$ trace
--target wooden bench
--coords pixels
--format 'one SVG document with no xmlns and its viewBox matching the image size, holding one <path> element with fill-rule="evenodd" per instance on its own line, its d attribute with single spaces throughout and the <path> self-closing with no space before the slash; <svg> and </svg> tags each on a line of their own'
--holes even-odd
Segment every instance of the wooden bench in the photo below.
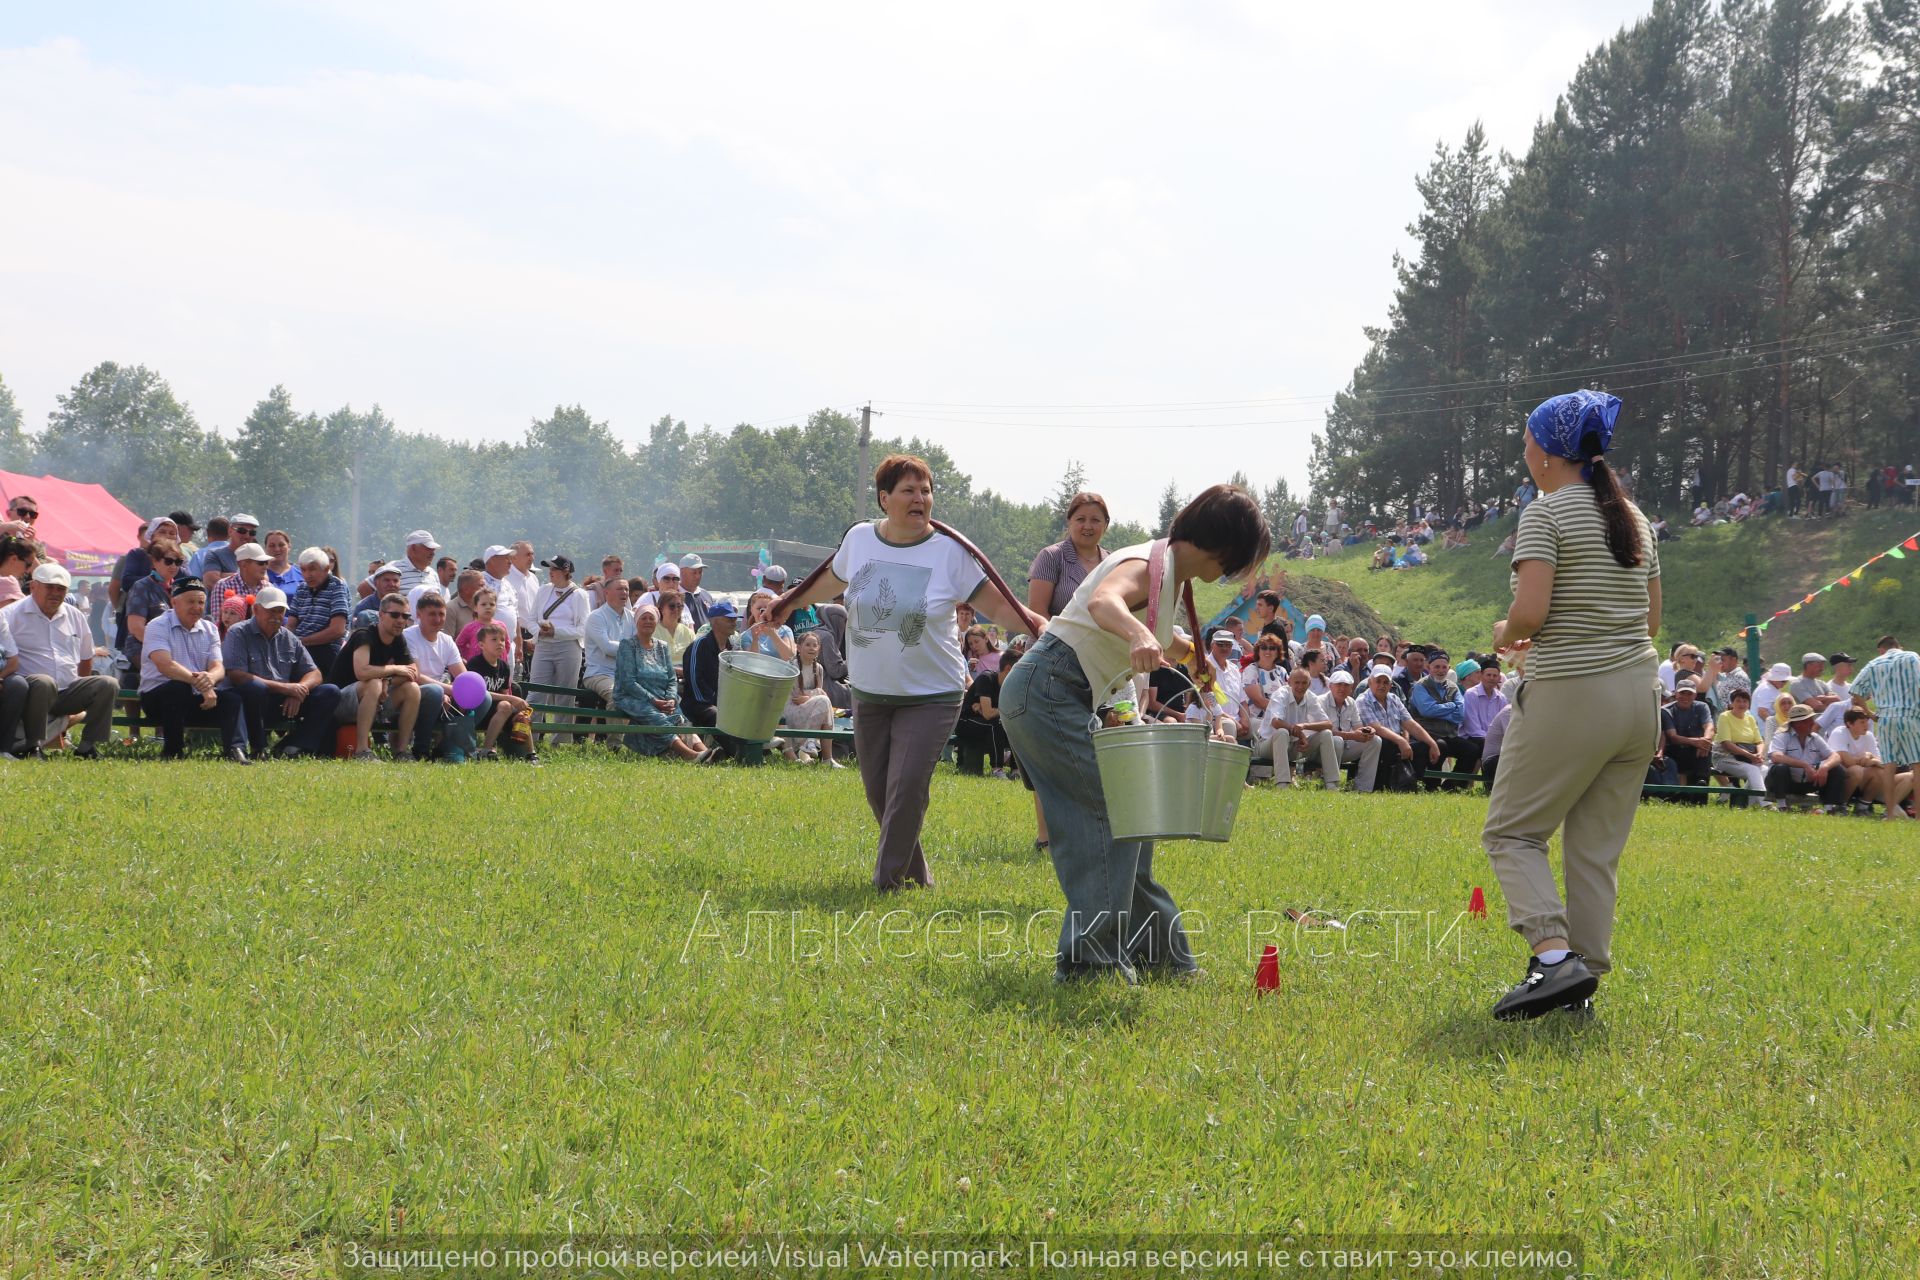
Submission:
<svg viewBox="0 0 1920 1280">
<path fill-rule="evenodd" d="M 607 706 L 571 706 L 544 700 L 534 702 L 530 696 L 529 705 L 536 717 L 531 726 L 536 734 L 680 736 L 692 735 L 710 743 L 718 740 L 717 731 L 710 727 L 641 724 L 623 713 Z M 851 729 L 803 729 L 780 726 L 779 737 L 851 744 L 855 735 Z M 587 689 L 529 682 L 521 687 L 530 695 L 586 697 L 597 701 L 597 696 Z M 764 757 L 766 743 L 745 743 L 741 755 L 744 761 L 755 764 Z"/>
</svg>

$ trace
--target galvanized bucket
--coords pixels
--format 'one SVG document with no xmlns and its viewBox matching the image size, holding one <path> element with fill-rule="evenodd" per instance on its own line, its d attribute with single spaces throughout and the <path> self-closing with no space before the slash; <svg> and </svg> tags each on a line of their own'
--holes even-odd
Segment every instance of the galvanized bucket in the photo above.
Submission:
<svg viewBox="0 0 1920 1280">
<path fill-rule="evenodd" d="M 1198 838 L 1205 841 L 1224 842 L 1230 840 L 1244 790 L 1252 753 L 1252 748 L 1211 737 L 1207 743 L 1202 824 Z"/>
<path fill-rule="evenodd" d="M 799 673 L 797 666 L 771 656 L 750 651 L 730 651 L 721 653 L 715 728 L 722 733 L 747 742 L 766 742 L 772 740 Z"/>
<path fill-rule="evenodd" d="M 1142 723 L 1099 729 L 1092 734 L 1112 836 L 1117 840 L 1194 839 L 1201 831 L 1207 761 L 1208 728 L 1199 724 Z"/>
</svg>

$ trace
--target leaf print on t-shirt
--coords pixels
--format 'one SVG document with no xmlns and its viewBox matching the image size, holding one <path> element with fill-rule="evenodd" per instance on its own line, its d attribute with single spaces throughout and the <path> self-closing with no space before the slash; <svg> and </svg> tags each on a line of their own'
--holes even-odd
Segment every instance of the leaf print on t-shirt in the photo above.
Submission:
<svg viewBox="0 0 1920 1280">
<path fill-rule="evenodd" d="M 924 634 L 927 618 L 927 603 L 924 596 L 913 603 L 901 625 L 899 634 L 903 646 L 910 647 L 917 645 Z"/>
<path fill-rule="evenodd" d="M 932 570 L 926 566 L 875 560 L 862 567 L 848 587 L 846 595 L 849 611 L 849 642 L 862 648 L 881 633 L 894 632 L 906 646 L 916 645 L 923 636 L 926 624 L 926 602 L 932 578 Z M 908 625 L 918 611 L 909 639 Z M 903 600 L 915 602 L 911 607 L 902 607 Z"/>
</svg>

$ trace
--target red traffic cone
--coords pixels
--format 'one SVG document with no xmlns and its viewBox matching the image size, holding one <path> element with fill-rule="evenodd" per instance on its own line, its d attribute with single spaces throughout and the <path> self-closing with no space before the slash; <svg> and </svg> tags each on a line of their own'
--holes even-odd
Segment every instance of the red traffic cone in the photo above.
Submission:
<svg viewBox="0 0 1920 1280">
<path fill-rule="evenodd" d="M 1468 910 L 1469 915 L 1480 918 L 1487 918 L 1487 909 L 1483 889 L 1476 885 L 1472 890 Z"/>
<path fill-rule="evenodd" d="M 1258 963 L 1255 982 L 1256 993 L 1261 995 L 1279 988 L 1278 951 L 1276 944 L 1267 944 Z"/>
</svg>

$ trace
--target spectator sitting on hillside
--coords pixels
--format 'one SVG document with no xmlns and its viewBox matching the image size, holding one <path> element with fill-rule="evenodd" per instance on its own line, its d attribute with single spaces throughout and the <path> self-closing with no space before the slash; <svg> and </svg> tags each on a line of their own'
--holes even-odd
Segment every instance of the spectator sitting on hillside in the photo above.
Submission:
<svg viewBox="0 0 1920 1280">
<path fill-rule="evenodd" d="M 269 583 L 258 592 L 251 618 L 232 627 L 221 644 L 226 683 L 239 699 L 246 748 L 259 757 L 269 752 L 269 725 L 280 718 L 297 722 L 284 736 L 279 754 L 286 758 L 325 754 L 334 728 L 334 714 L 341 691 L 324 683 L 309 651 L 283 624 L 290 604 L 283 590 Z"/>
<path fill-rule="evenodd" d="M 1674 702 L 1662 710 L 1662 741 L 1665 754 L 1672 763 L 1681 785 L 1704 786 L 1708 785 L 1714 728 L 1710 709 L 1699 699 L 1694 680 L 1686 675 L 1676 679 Z M 1680 796 L 1684 802 L 1700 804 L 1705 802 L 1705 796 Z"/>
<path fill-rule="evenodd" d="M 829 730 L 834 728 L 834 707 L 826 691 L 826 676 L 819 659 L 821 646 L 817 627 L 800 636 L 796 644 L 795 662 L 799 669 L 790 698 L 780 721 L 794 729 Z M 790 743 L 783 749 L 788 759 L 798 758 L 807 763 L 820 758 L 834 766 L 831 740 L 801 739 L 797 748 Z"/>
<path fill-rule="evenodd" d="M 1836 697 L 1823 678 L 1826 668 L 1826 659 L 1823 654 L 1810 652 L 1803 655 L 1801 676 L 1788 684 L 1787 691 L 1793 695 L 1796 703 L 1806 705 L 1821 713 L 1842 699 Z"/>
<path fill-rule="evenodd" d="M 268 554 L 259 542 L 248 542 L 234 549 L 231 553 L 239 566 L 236 571 L 220 579 L 208 593 L 207 609 L 209 618 L 215 622 L 223 635 L 234 624 L 250 616 L 253 605 L 250 599 L 269 583 L 267 578 Z"/>
<path fill-rule="evenodd" d="M 1410 686 L 1410 704 L 1416 721 L 1435 740 L 1440 752 L 1434 764 L 1452 760 L 1454 771 L 1471 772 L 1478 767 L 1479 745 L 1461 735 L 1465 712 L 1464 698 L 1460 691 L 1447 683 L 1444 677 L 1447 670 L 1444 657 L 1436 657 L 1424 676 Z M 1471 660 L 1464 660 L 1457 674 L 1461 680 L 1478 679 L 1479 665 Z"/>
<path fill-rule="evenodd" d="M 1394 675 L 1395 690 L 1410 706 L 1414 687 L 1422 680 L 1426 678 L 1428 653 L 1425 647 L 1408 644 L 1401 649 L 1398 669 Z"/>
<path fill-rule="evenodd" d="M 0 611 L 8 637 L 8 650 L 15 656 L 14 679 L 6 680 L 4 723 L 23 727 L 26 739 L 17 752 L 11 737 L 0 743 L 0 753 L 38 757 L 47 741 L 49 718 L 84 714 L 85 724 L 77 758 L 92 759 L 109 736 L 117 685 L 115 679 L 92 672 L 95 648 L 84 611 L 67 600 L 72 575 L 58 563 L 46 560 L 33 569 L 29 595 Z"/>
<path fill-rule="evenodd" d="M 677 668 L 681 665 L 686 651 L 695 641 L 697 634 L 684 618 L 687 598 L 684 592 L 668 592 L 661 594 L 658 607 L 661 615 L 660 634 L 668 643 Z"/>
<path fill-rule="evenodd" d="M 1310 690 L 1317 696 L 1325 697 L 1329 689 L 1327 678 L 1328 670 L 1327 651 L 1318 647 L 1310 646 L 1302 651 L 1295 669 L 1303 669 L 1308 673 Z"/>
<path fill-rule="evenodd" d="M 1847 799 L 1849 777 L 1837 754 L 1815 730 L 1816 715 L 1811 708 L 1795 704 L 1788 713 L 1786 724 L 1775 731 L 1770 744 L 1770 767 L 1766 779 L 1768 795 L 1782 809 L 1787 807 L 1786 797 L 1798 794 L 1818 794 L 1829 812 L 1838 812 Z"/>
<path fill-rule="evenodd" d="M 234 574 L 239 568 L 238 549 L 249 544 L 258 545 L 259 523 L 258 518 L 246 513 L 238 513 L 229 518 L 227 539 L 224 546 L 209 546 L 199 558 L 198 576 L 208 582 Z M 215 616 L 215 603 L 210 593 L 208 605 L 209 616 Z"/>
<path fill-rule="evenodd" d="M 1672 541 L 1673 535 L 1665 515 L 1661 514 L 1652 519 L 1650 526 L 1655 535 L 1657 541 Z"/>
<path fill-rule="evenodd" d="M 393 759 L 424 758 L 430 749 L 438 715 L 439 685 L 425 685 L 403 633 L 411 622 L 405 597 L 395 591 L 383 597 L 373 625 L 354 629 L 336 657 L 328 682 L 342 690 L 334 716 L 340 724 L 357 724 L 359 747 L 353 759 L 365 761 L 377 760 L 371 746 L 375 723 L 391 724 L 398 730 Z M 423 716 L 423 705 L 429 697 L 435 702 L 432 715 Z"/>
<path fill-rule="evenodd" d="M 291 538 L 286 531 L 277 529 L 268 532 L 261 541 L 267 553 L 267 581 L 277 587 L 290 599 L 301 583 L 301 577 L 298 567 L 291 563 Z"/>
<path fill-rule="evenodd" d="M 1254 646 L 1253 662 L 1240 672 L 1242 692 L 1246 703 L 1250 737 L 1258 754 L 1259 746 L 1265 742 L 1271 727 L 1266 718 L 1270 701 L 1286 684 L 1289 672 L 1279 662 L 1285 644 L 1278 636 L 1263 635 Z"/>
<path fill-rule="evenodd" d="M 716 600 L 708 609 L 709 625 L 686 651 L 682 666 L 680 710 L 695 726 L 710 727 L 716 723 L 720 653 L 730 648 L 737 623 L 737 611 L 730 600 Z M 718 745 L 701 756 L 703 762 L 712 763 L 737 753 L 737 745 L 728 735 L 716 735 Z"/>
<path fill-rule="evenodd" d="M 1341 667 L 1328 677 L 1329 691 L 1321 700 L 1339 756 L 1338 764 L 1355 764 L 1355 789 L 1362 793 L 1370 793 L 1376 785 L 1382 742 L 1372 726 L 1363 723 L 1353 691 L 1356 684 L 1351 674 Z M 1338 782 L 1338 772 L 1327 781 Z"/>
<path fill-rule="evenodd" d="M 1238 664 L 1233 658 L 1233 636 L 1223 627 L 1216 627 L 1207 636 L 1207 660 L 1212 670 L 1217 690 L 1224 702 L 1217 699 L 1214 707 L 1198 707 L 1201 723 L 1210 723 L 1222 717 L 1241 723 L 1243 740 L 1249 736 L 1245 713 L 1246 698 Z"/>
<path fill-rule="evenodd" d="M 330 671 L 348 630 L 350 606 L 346 584 L 332 569 L 332 562 L 325 548 L 315 546 L 304 549 L 297 560 L 303 582 L 293 594 L 289 607 L 290 623 L 296 637 L 308 650 L 315 664 L 325 676 Z"/>
<path fill-rule="evenodd" d="M 242 766 L 252 764 L 240 742 L 241 701 L 233 689 L 226 686 L 220 635 L 205 614 L 206 594 L 203 584 L 193 577 L 180 577 L 172 584 L 172 608 L 153 620 L 147 631 L 143 650 L 140 701 L 142 712 L 161 728 L 164 759 L 184 756 L 186 730 L 190 722 L 212 720 L 218 724 L 225 758 Z"/>
<path fill-rule="evenodd" d="M 506 659 L 508 638 L 505 626 L 496 623 L 482 625 L 477 635 L 479 649 L 467 662 L 467 669 L 480 675 L 489 692 L 489 704 L 481 710 L 486 725 L 477 760 L 493 760 L 499 757 L 498 743 L 501 735 L 515 719 L 529 712 L 529 704 L 514 691 L 511 668 Z M 542 763 L 532 749 L 530 734 L 527 749 L 523 754 L 527 762 L 536 766 Z"/>
<path fill-rule="evenodd" d="M 1870 712 L 1850 705 L 1845 711 L 1842 728 L 1828 740 L 1849 776 L 1849 788 L 1854 798 L 1857 811 L 1868 812 L 1875 801 L 1897 805 L 1903 803 L 1912 790 L 1913 776 L 1911 771 L 1895 773 L 1894 792 L 1890 799 L 1881 794 L 1884 789 L 1881 750 L 1872 729 Z"/>
<path fill-rule="evenodd" d="M 1758 721 L 1751 713 L 1751 693 L 1736 686 L 1729 691 L 1727 709 L 1720 714 L 1715 730 L 1711 758 L 1711 769 L 1728 777 L 1751 793 L 1764 794 L 1766 787 L 1766 764 L 1762 758 L 1763 734 Z M 1733 798 L 1733 807 L 1746 808 L 1749 797 L 1742 795 Z"/>
<path fill-rule="evenodd" d="M 634 635 L 621 642 L 616 663 L 613 706 L 639 724 L 655 726 L 687 726 L 690 720 L 682 713 L 679 682 L 666 641 L 658 635 L 659 611 L 654 604 L 643 604 L 634 611 Z M 670 753 L 692 761 L 703 754 L 693 741 L 682 735 L 649 735 L 625 734 L 626 748 L 640 755 L 657 756 Z"/>
<path fill-rule="evenodd" d="M 584 635 L 585 661 L 582 687 L 594 694 L 602 705 L 611 705 L 614 677 L 620 644 L 635 633 L 633 621 L 627 610 L 629 587 L 624 578 L 614 577 L 603 583 L 601 590 L 603 602 L 588 617 Z"/>
<path fill-rule="evenodd" d="M 412 599 L 416 588 L 428 587 L 439 588 L 439 579 L 434 567 L 434 552 L 441 548 L 428 530 L 420 529 L 407 534 L 402 560 L 394 563 L 399 566 L 400 576 L 396 589 Z"/>
</svg>

